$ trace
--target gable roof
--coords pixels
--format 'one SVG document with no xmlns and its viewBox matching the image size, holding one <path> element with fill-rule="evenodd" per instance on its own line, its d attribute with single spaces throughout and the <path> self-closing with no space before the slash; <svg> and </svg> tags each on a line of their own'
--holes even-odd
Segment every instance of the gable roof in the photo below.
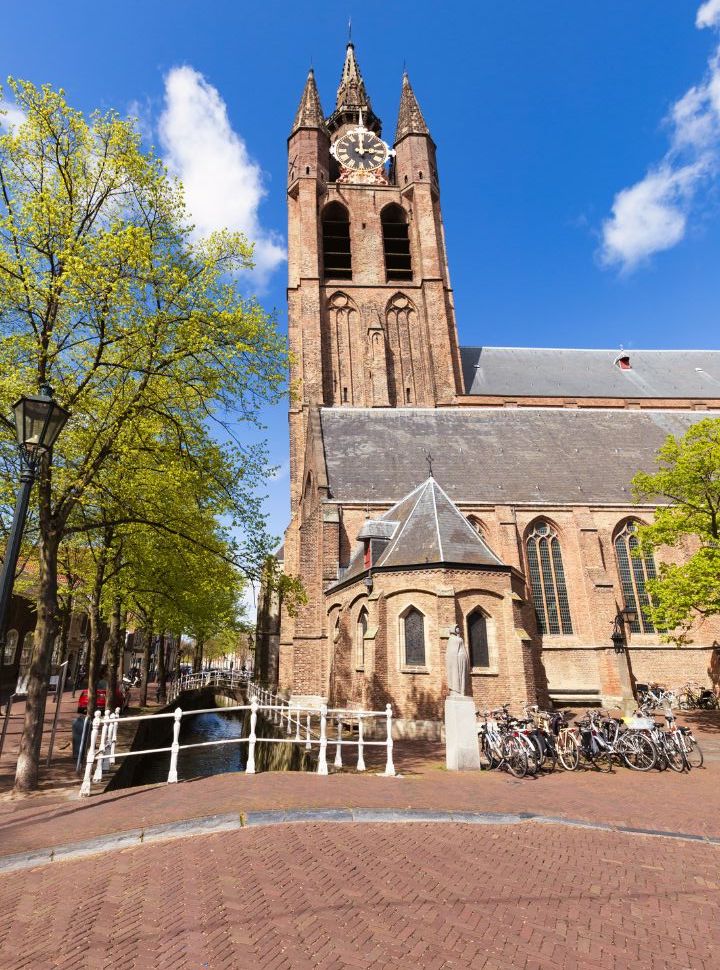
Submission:
<svg viewBox="0 0 720 970">
<path fill-rule="evenodd" d="M 626 506 L 632 504 L 630 481 L 638 470 L 654 470 L 656 452 L 669 434 L 680 436 L 694 423 L 708 417 L 720 417 L 720 411 L 682 411 L 541 407 L 505 408 L 501 407 L 460 407 L 431 409 L 393 408 L 362 409 L 358 408 L 321 409 L 320 416 L 330 498 L 346 502 L 397 502 L 415 489 L 419 474 L 426 469 L 427 452 L 432 453 L 434 473 L 453 503 L 504 505 L 600 504 Z"/>
<path fill-rule="evenodd" d="M 466 394 L 513 397 L 518 396 L 713 399 L 720 399 L 720 350 L 610 350 L 494 347 L 461 348 L 461 358 Z M 630 369 L 623 369 L 615 362 L 622 357 L 629 357 Z"/>
<path fill-rule="evenodd" d="M 423 565 L 453 564 L 457 565 L 495 567 L 504 565 L 453 502 L 435 479 L 430 477 L 411 491 L 378 519 L 367 521 L 360 530 L 360 537 L 369 532 L 383 533 L 386 544 L 373 563 L 373 569 L 380 568 L 389 569 Z M 348 568 L 341 578 L 342 583 L 366 571 L 363 546 L 358 546 Z M 378 527 L 382 522 L 392 527 L 386 530 Z"/>
</svg>

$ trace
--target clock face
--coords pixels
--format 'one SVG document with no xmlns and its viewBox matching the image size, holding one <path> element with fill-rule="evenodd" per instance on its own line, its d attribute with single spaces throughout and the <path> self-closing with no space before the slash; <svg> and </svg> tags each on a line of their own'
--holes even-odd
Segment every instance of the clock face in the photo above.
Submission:
<svg viewBox="0 0 720 970">
<path fill-rule="evenodd" d="M 355 171 L 368 171 L 379 168 L 387 161 L 389 154 L 387 145 L 372 132 L 364 129 L 358 129 L 346 133 L 332 147 L 333 154 L 343 167 Z"/>
</svg>

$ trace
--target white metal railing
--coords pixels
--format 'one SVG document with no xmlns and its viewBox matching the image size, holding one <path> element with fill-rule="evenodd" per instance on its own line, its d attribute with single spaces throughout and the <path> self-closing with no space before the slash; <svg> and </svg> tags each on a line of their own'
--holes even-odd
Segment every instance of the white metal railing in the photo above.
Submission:
<svg viewBox="0 0 720 970">
<path fill-rule="evenodd" d="M 184 711 L 179 707 L 173 712 L 121 717 L 119 708 L 112 712 L 95 712 L 91 732 L 80 796 L 90 796 L 93 784 L 102 781 L 104 771 L 120 758 L 161 753 L 169 753 L 168 784 L 178 782 L 177 764 L 180 751 L 196 748 L 247 743 L 248 749 L 245 774 L 256 773 L 255 756 L 257 742 L 299 744 L 306 750 L 317 749 L 317 775 L 328 775 L 327 746 L 335 745 L 334 768 L 343 768 L 343 748 L 357 748 L 356 771 L 366 771 L 364 752 L 367 747 L 385 747 L 385 776 L 394 776 L 392 726 L 392 708 L 389 703 L 383 711 L 354 710 L 341 708 L 329 709 L 325 703 L 317 707 L 296 705 L 269 690 L 251 682 L 247 682 L 249 704 Z M 227 738 L 181 745 L 179 740 L 183 718 L 205 713 L 219 714 L 250 711 L 250 731 L 247 737 Z M 173 737 L 170 747 L 122 751 L 116 750 L 119 725 L 161 719 L 173 719 Z M 279 737 L 257 736 L 257 721 L 259 713 L 279 727 Z M 366 722 L 380 719 L 383 723 L 385 736 L 382 740 L 367 739 L 365 728 Z M 357 727 L 357 737 L 347 737 L 343 729 Z M 328 729 L 335 722 L 337 735 L 330 738 Z"/>
<path fill-rule="evenodd" d="M 246 686 L 249 678 L 240 671 L 231 670 L 211 670 L 202 672 L 185 674 L 176 679 L 169 687 L 167 694 L 169 703 L 176 699 L 182 691 L 202 689 L 209 686 L 237 688 Z"/>
</svg>

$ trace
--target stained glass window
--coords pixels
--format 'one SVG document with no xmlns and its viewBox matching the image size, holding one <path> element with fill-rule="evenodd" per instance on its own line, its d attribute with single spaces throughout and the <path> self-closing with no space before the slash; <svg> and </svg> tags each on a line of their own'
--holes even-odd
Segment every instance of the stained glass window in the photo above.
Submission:
<svg viewBox="0 0 720 970">
<path fill-rule="evenodd" d="M 412 606 L 404 615 L 402 619 L 404 630 L 405 666 L 425 667 L 425 642 L 424 615 Z"/>
<path fill-rule="evenodd" d="M 471 668 L 489 668 L 489 649 L 486 616 L 477 609 L 469 616 L 467 623 Z"/>
<path fill-rule="evenodd" d="M 557 535 L 547 522 L 537 522 L 527 541 L 527 552 L 530 582 L 539 630 L 544 635 L 573 634 L 572 625 L 560 545 Z"/>
<path fill-rule="evenodd" d="M 633 550 L 639 549 L 639 541 L 636 534 L 637 523 L 629 521 L 615 539 L 615 548 L 625 607 L 636 612 L 637 618 L 628 624 L 632 633 L 653 633 L 655 630 L 647 611 L 650 601 L 646 588 L 646 580 L 657 577 L 653 554 L 633 555 Z"/>
</svg>

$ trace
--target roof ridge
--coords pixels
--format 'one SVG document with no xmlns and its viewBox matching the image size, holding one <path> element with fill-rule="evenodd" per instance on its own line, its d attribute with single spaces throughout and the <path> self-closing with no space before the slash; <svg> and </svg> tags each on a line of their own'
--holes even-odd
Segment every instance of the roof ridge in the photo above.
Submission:
<svg viewBox="0 0 720 970">
<path fill-rule="evenodd" d="M 437 505 L 435 497 L 435 488 L 438 487 L 436 480 L 432 478 L 431 494 L 432 494 L 433 508 L 440 558 L 440 562 L 444 561 L 444 556 L 442 542 L 442 538 L 440 529 Z"/>
<path fill-rule="evenodd" d="M 382 560 L 386 560 L 394 550 L 398 543 L 400 538 L 417 507 L 422 498 L 423 493 L 428 483 L 426 479 L 423 483 L 404 496 L 397 505 L 411 497 L 418 489 L 422 490 L 411 510 L 406 517 L 400 529 L 397 534 L 393 539 L 388 547 L 383 553 Z"/>
</svg>

